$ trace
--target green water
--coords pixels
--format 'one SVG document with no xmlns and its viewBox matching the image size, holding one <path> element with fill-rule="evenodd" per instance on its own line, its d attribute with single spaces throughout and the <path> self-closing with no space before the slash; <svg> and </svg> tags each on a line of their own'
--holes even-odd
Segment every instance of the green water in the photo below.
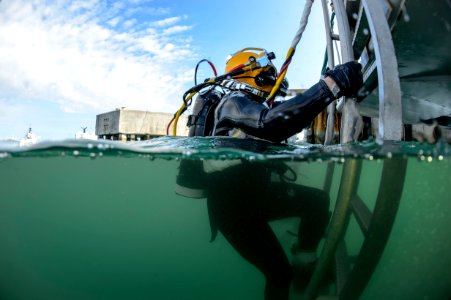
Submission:
<svg viewBox="0 0 451 300">
<path fill-rule="evenodd" d="M 297 174 L 296 183 L 319 188 L 323 186 L 328 164 L 333 161 L 335 168 L 330 194 L 332 211 L 338 192 L 343 163 L 351 159 L 362 161 L 362 170 L 358 192 L 370 208 L 374 206 L 384 160 L 407 159 L 407 171 L 400 205 L 393 229 L 382 258 L 360 299 L 451 299 L 451 165 L 448 145 L 423 145 L 412 143 L 393 144 L 380 147 L 373 143 L 364 143 L 343 147 L 325 147 L 301 144 L 289 146 L 280 146 L 245 141 L 239 142 L 211 138 L 189 139 L 162 138 L 147 142 L 132 144 L 68 141 L 38 145 L 30 149 L 4 148 L 0 153 L 0 299 L 219 299 L 263 299 L 264 275 L 238 255 L 221 234 L 211 244 L 209 219 L 205 199 L 191 199 L 175 194 L 174 189 L 181 159 L 228 161 L 239 159 L 252 162 L 286 164 Z M 271 225 L 288 255 L 293 238 L 290 232 L 296 229 L 296 218 L 274 221 Z M 357 255 L 364 238 L 352 218 L 345 237 L 350 255 Z M 291 299 L 301 299 L 294 292 Z M 332 285 L 328 294 L 334 294 Z"/>
</svg>

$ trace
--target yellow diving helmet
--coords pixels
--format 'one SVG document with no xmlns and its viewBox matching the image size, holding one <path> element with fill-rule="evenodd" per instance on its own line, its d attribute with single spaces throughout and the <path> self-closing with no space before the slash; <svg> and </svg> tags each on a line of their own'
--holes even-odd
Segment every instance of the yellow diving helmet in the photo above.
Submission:
<svg viewBox="0 0 451 300">
<path fill-rule="evenodd" d="M 249 85 L 266 93 L 270 93 L 276 82 L 277 76 L 277 71 L 271 60 L 275 58 L 275 56 L 273 52 L 268 53 L 265 49 L 259 48 L 245 48 L 230 56 L 226 62 L 225 74 L 229 73 L 236 70 L 244 67 L 248 70 L 243 73 L 232 77 L 234 79 Z"/>
</svg>

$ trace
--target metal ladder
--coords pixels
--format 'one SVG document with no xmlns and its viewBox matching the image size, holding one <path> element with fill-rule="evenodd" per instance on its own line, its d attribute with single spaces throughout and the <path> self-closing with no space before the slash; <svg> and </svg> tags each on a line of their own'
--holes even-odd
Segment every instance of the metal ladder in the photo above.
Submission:
<svg viewBox="0 0 451 300">
<path fill-rule="evenodd" d="M 326 30 L 327 50 L 329 61 L 329 67 L 333 67 L 333 58 L 332 41 L 337 38 L 340 42 L 342 63 L 359 59 L 365 47 L 371 39 L 374 50 L 375 58 L 367 63 L 363 71 L 365 89 L 370 92 L 377 86 L 379 93 L 379 111 L 377 140 L 380 144 L 388 140 L 401 140 L 403 131 L 402 120 L 401 92 L 397 61 L 391 34 L 391 30 L 404 4 L 405 0 L 391 0 L 393 9 L 388 21 L 382 5 L 384 0 L 360 0 L 356 1 L 342 0 L 334 0 L 334 6 L 339 36 L 333 34 L 329 24 L 329 15 L 326 0 L 322 0 L 324 19 Z M 342 109 L 341 143 L 346 143 L 356 140 L 361 130 L 361 117 L 358 109 L 358 105 L 354 99 L 344 99 L 344 105 Z M 332 139 L 334 122 L 332 111 L 335 109 L 330 107 L 326 131 L 325 144 L 330 144 Z M 350 23 L 356 20 L 352 34 Z"/>
<path fill-rule="evenodd" d="M 321 255 L 303 297 L 308 300 L 313 299 L 335 299 L 352 300 L 360 297 L 369 281 L 381 257 L 393 225 L 401 197 L 407 166 L 407 158 L 392 158 L 384 160 L 376 203 L 372 212 L 357 193 L 362 167 L 362 160 L 349 158 L 344 163 L 337 200 Z M 395 9 L 388 21 L 384 13 L 381 0 L 346 1 L 347 8 L 343 0 L 335 0 L 334 4 L 339 36 L 333 34 L 330 27 L 326 0 L 322 0 L 326 32 L 329 67 L 333 67 L 332 39 L 340 39 L 342 62 L 358 60 L 370 38 L 374 48 L 375 58 L 367 63 L 364 72 L 364 87 L 370 91 L 377 86 L 379 91 L 379 112 L 377 141 L 381 144 L 387 141 L 397 141 L 402 139 L 402 116 L 400 83 L 398 73 L 398 66 L 391 36 L 391 29 L 404 2 L 393 0 Z M 344 99 L 344 106 L 342 112 L 341 143 L 346 143 L 356 140 L 360 131 L 359 124 L 361 120 L 356 101 L 352 99 Z M 355 262 L 351 264 L 351 260 L 347 252 L 344 236 L 348 227 L 351 214 L 355 217 L 365 238 Z M 336 296 L 320 295 L 320 287 L 325 276 L 333 262 L 335 266 L 335 276 Z M 325 143 L 329 144 L 332 139 L 334 122 L 333 115 L 335 107 L 329 107 Z M 334 163 L 329 163 L 324 189 L 329 192 L 335 167 Z M 353 36 L 351 32 L 349 15 L 357 16 Z"/>
<path fill-rule="evenodd" d="M 362 160 L 354 159 L 347 159 L 344 164 L 337 199 L 324 245 L 315 270 L 304 295 L 305 299 L 317 299 L 322 282 L 329 268 L 335 261 L 335 273 L 336 295 L 333 299 L 343 299 L 350 300 L 359 298 L 370 279 L 381 257 L 392 228 L 395 219 L 401 196 L 407 167 L 407 158 L 391 158 L 384 161 L 376 203 L 372 212 L 357 193 L 362 166 Z M 355 262 L 351 268 L 350 258 L 346 250 L 344 235 L 348 227 L 351 214 L 355 217 L 365 238 Z M 334 166 L 332 162 L 328 168 L 326 178 L 326 185 L 330 184 L 334 171 Z"/>
</svg>

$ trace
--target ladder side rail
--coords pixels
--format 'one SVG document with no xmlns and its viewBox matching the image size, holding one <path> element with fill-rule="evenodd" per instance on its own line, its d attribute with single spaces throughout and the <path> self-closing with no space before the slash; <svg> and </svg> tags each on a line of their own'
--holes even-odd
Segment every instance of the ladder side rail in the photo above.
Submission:
<svg viewBox="0 0 451 300">
<path fill-rule="evenodd" d="M 361 248 L 360 252 L 342 291 L 339 295 L 339 299 L 348 300 L 359 299 L 372 276 L 383 253 L 392 229 L 399 205 L 403 189 L 407 166 L 407 158 L 396 158 L 394 159 L 385 160 L 381 176 L 381 181 L 379 187 L 379 191 L 367 235 Z"/>
<path fill-rule="evenodd" d="M 363 126 L 360 114 L 357 108 L 357 104 L 354 99 L 345 97 L 344 100 L 344 106 L 342 112 L 342 120 L 340 142 L 344 144 L 357 140 Z M 355 60 L 354 59 L 349 22 L 343 0 L 339 0 L 334 2 L 334 7 L 337 19 L 337 24 L 339 33 L 342 61 L 344 63 Z"/>
<path fill-rule="evenodd" d="M 364 11 L 367 17 L 370 32 L 376 58 L 376 62 L 378 79 L 379 101 L 379 121 L 377 142 L 381 144 L 387 140 L 401 140 L 402 136 L 402 117 L 401 94 L 398 66 L 391 33 L 386 17 L 383 11 L 380 1 L 362 0 Z"/>
<path fill-rule="evenodd" d="M 335 255 L 335 275 L 336 295 L 340 295 L 343 289 L 351 271 L 351 267 L 350 258 L 347 249 L 346 244 L 343 239 L 338 245 Z"/>
<path fill-rule="evenodd" d="M 327 5 L 326 0 L 321 0 L 322 5 L 324 22 L 326 35 L 326 46 L 327 51 L 328 67 L 332 69 L 335 66 L 333 45 L 332 36 L 332 30 L 330 22 L 330 18 L 329 11 Z M 332 144 L 334 134 L 335 114 L 335 101 L 327 106 L 327 119 L 325 137 L 324 144 L 328 145 Z"/>
<path fill-rule="evenodd" d="M 323 187 L 323 191 L 324 191 L 328 194 L 330 194 L 331 187 L 332 185 L 333 177 L 335 170 L 335 162 L 329 162 L 327 166 L 325 180 Z"/>
<path fill-rule="evenodd" d="M 361 173 L 362 161 L 355 159 L 347 159 L 344 164 L 342 174 L 339 191 L 338 190 L 337 201 L 331 219 L 328 230 L 327 236 L 316 266 L 309 283 L 306 289 L 305 296 L 307 300 L 315 299 L 318 294 L 321 283 L 325 275 L 333 260 L 338 245 L 342 239 L 349 223 L 350 207 L 351 200 L 357 189 Z"/>
</svg>

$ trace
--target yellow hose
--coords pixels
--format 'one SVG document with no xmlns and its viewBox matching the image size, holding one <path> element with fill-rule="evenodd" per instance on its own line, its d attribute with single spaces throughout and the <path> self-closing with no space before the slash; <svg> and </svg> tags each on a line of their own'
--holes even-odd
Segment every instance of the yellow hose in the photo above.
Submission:
<svg viewBox="0 0 451 300">
<path fill-rule="evenodd" d="M 278 90 L 287 72 L 288 68 L 286 68 L 279 76 L 274 86 L 271 91 L 270 95 L 268 96 L 267 100 L 269 100 L 273 98 L 275 94 Z M 292 55 L 295 50 L 293 47 L 290 47 L 287 53 L 286 58 L 287 59 Z"/>
<path fill-rule="evenodd" d="M 173 130 L 173 136 L 176 136 L 178 119 L 179 119 L 181 115 L 184 111 L 186 109 L 187 105 L 190 101 L 194 95 L 198 93 L 200 89 L 189 94 L 189 95 L 185 100 L 182 105 L 180 109 L 178 110 L 174 119 Z M 209 84 L 207 83 L 213 83 L 215 82 L 215 78 L 212 78 L 205 83 Z"/>
<path fill-rule="evenodd" d="M 173 130 L 173 136 L 176 136 L 177 132 L 177 126 L 178 120 L 181 115 L 187 106 L 187 104 L 191 99 L 197 92 L 196 90 L 196 92 L 192 92 L 186 99 L 183 103 L 180 109 L 178 110 L 174 119 Z"/>
</svg>

